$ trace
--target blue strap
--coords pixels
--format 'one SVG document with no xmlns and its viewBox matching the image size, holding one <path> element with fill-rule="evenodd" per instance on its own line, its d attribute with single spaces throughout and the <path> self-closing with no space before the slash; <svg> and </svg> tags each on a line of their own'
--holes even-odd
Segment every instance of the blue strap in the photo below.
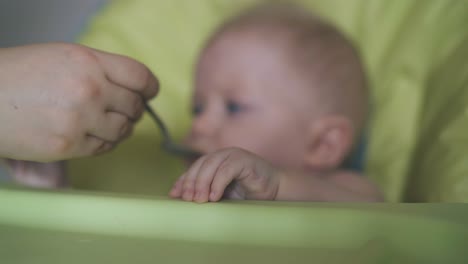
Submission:
<svg viewBox="0 0 468 264">
<path fill-rule="evenodd" d="M 348 158 L 344 163 L 343 166 L 346 169 L 355 170 L 353 171 L 363 172 L 364 168 L 365 161 L 366 155 L 366 147 L 367 143 L 364 137 L 362 136 L 358 143 Z"/>
</svg>

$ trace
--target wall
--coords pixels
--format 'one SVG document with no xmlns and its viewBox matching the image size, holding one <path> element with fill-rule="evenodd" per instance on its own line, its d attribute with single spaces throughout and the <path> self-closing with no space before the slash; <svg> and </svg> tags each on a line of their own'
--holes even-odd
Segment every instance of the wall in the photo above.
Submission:
<svg viewBox="0 0 468 264">
<path fill-rule="evenodd" d="M 73 41 L 85 26 L 87 21 L 107 0 L 0 0 L 0 47 L 5 47 L 25 44 L 37 42 L 56 41 Z"/>
</svg>

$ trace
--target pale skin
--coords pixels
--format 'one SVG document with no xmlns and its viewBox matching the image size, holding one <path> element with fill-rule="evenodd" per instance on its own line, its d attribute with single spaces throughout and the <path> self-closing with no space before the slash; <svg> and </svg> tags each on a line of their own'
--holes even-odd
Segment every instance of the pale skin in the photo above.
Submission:
<svg viewBox="0 0 468 264">
<path fill-rule="evenodd" d="M 191 131 L 187 141 L 188 145 L 206 154 L 191 165 L 189 169 L 176 182 L 170 192 L 170 197 L 197 202 L 216 202 L 223 198 L 267 200 L 316 201 L 382 201 L 382 196 L 378 188 L 365 177 L 354 172 L 337 169 L 351 148 L 354 133 L 353 122 L 344 116 L 322 113 L 319 102 L 314 103 L 314 89 L 319 89 L 304 79 L 298 77 L 294 68 L 285 61 L 286 55 L 268 41 L 248 32 L 233 32 L 222 35 L 203 52 L 197 65 L 194 99 L 195 113 Z"/>
<path fill-rule="evenodd" d="M 260 157 L 254 154 L 239 148 L 228 148 L 204 156 L 195 162 L 185 174 L 178 179 L 170 193 L 173 198 L 180 198 L 186 201 L 192 201 L 200 203 L 220 201 L 222 198 L 248 200 L 274 200 L 344 202 L 373 202 L 382 201 L 382 197 L 374 185 L 362 179 L 362 175 L 347 171 L 336 171 L 321 175 L 283 170 L 275 167 Z"/>
<path fill-rule="evenodd" d="M 49 43 L 0 49 L 0 140 L 0 157 L 16 160 L 47 162 L 94 155 L 109 151 L 130 135 L 133 126 L 143 113 L 143 103 L 156 95 L 159 89 L 157 79 L 146 66 L 130 58 L 93 49 L 79 45 L 63 43 Z M 28 171 L 34 170 L 24 170 L 25 166 L 38 167 L 37 171 L 55 174 L 49 178 L 63 177 L 57 174 L 63 174 L 60 162 L 55 168 L 50 164 L 28 163 L 24 161 L 12 161 L 13 170 Z"/>
</svg>

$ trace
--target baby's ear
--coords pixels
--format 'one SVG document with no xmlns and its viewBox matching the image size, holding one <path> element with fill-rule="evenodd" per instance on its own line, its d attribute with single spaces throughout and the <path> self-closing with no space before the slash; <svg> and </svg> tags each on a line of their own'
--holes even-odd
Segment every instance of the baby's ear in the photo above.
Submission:
<svg viewBox="0 0 468 264">
<path fill-rule="evenodd" d="M 349 153 L 353 144 L 354 132 L 354 127 L 351 120 L 343 116 L 334 115 L 320 118 L 311 122 L 309 129 L 309 135 L 307 143 L 307 150 L 305 154 L 305 164 L 309 167 L 318 170 L 325 170 L 337 168 L 339 167 Z"/>
</svg>

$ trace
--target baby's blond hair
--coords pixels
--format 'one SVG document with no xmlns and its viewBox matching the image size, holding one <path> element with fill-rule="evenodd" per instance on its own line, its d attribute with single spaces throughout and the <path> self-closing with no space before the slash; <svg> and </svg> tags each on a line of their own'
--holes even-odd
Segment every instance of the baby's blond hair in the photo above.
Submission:
<svg viewBox="0 0 468 264">
<path fill-rule="evenodd" d="M 315 15 L 296 5 L 275 2 L 260 5 L 246 11 L 223 24 L 208 42 L 208 46 L 226 32 L 248 30 L 267 38 L 274 44 L 275 42 L 290 54 L 291 65 L 296 65 L 297 69 L 305 78 L 309 78 L 312 82 L 311 86 L 317 86 L 321 89 L 314 89 L 314 97 L 310 103 L 319 104 L 324 114 L 339 114 L 347 117 L 353 122 L 357 135 L 364 125 L 367 111 L 368 97 L 364 70 L 357 51 L 349 40 L 333 26 Z"/>
</svg>

